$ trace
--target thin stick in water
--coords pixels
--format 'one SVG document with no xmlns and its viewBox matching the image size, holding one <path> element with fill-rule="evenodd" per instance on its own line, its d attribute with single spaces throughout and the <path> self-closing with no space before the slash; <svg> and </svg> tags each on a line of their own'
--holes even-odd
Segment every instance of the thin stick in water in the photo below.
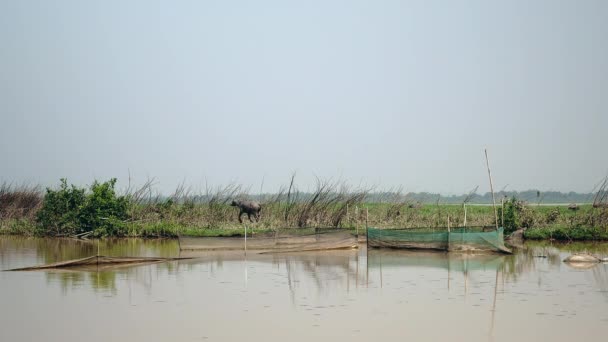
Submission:
<svg viewBox="0 0 608 342">
<path fill-rule="evenodd" d="M 504 198 L 505 197 L 501 198 L 501 225 L 504 229 Z"/>
<path fill-rule="evenodd" d="M 356 234 L 358 238 L 358 233 L 359 217 L 359 211 L 358 206 L 356 206 L 355 211 L 355 220 Z"/>
<path fill-rule="evenodd" d="M 487 151 L 487 149 L 484 149 L 489 178 L 490 185 L 493 203 L 494 212 L 495 216 L 495 222 L 496 230 L 498 230 L 498 223 L 497 210 L 495 201 L 495 197 L 493 189 L 493 185 L 489 163 Z"/>
<path fill-rule="evenodd" d="M 450 232 L 450 217 L 448 214 L 447 219 L 447 224 L 448 232 Z"/>
</svg>

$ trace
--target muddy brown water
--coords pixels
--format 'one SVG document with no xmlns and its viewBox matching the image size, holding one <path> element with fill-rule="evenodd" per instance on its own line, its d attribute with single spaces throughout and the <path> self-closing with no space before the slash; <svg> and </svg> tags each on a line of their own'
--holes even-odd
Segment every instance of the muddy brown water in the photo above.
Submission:
<svg viewBox="0 0 608 342">
<path fill-rule="evenodd" d="M 608 264 L 600 264 L 574 269 L 561 261 L 573 251 L 586 250 L 600 256 L 608 256 L 608 244 L 575 244 L 567 245 L 527 244 L 512 255 L 472 255 L 384 250 L 355 250 L 263 255 L 236 253 L 180 253 L 176 241 L 115 240 L 99 243 L 100 254 L 112 256 L 129 256 L 192 257 L 196 259 L 111 270 L 0 272 L 0 341 L 334 341 L 347 338 L 354 341 L 409 339 L 415 341 L 605 341 L 608 337 Z M 0 236 L 0 270 L 84 257 L 97 254 L 98 244 L 74 241 Z"/>
</svg>

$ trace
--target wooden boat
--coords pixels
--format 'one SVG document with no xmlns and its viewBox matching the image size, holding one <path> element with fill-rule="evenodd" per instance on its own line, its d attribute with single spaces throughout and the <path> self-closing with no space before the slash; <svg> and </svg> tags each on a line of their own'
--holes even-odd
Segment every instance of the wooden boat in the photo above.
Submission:
<svg viewBox="0 0 608 342">
<path fill-rule="evenodd" d="M 220 237 L 186 236 L 182 235 L 178 236 L 180 248 L 180 250 L 212 251 L 217 250 L 244 250 L 270 253 L 281 252 L 313 251 L 320 250 L 345 249 L 358 248 L 358 242 L 357 233 L 349 229 L 333 228 L 283 228 L 272 232 L 233 237 Z"/>
</svg>

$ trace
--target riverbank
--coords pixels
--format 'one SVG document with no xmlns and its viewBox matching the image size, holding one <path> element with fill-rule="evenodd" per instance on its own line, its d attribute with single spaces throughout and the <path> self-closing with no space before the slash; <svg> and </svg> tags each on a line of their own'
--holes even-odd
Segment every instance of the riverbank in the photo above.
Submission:
<svg viewBox="0 0 608 342">
<path fill-rule="evenodd" d="M 571 241 L 608 241 L 608 229 L 597 227 L 562 227 L 558 226 L 556 227 L 544 227 L 527 229 L 524 233 L 524 238 L 528 240 L 543 240 L 562 241 L 566 242 Z"/>
<path fill-rule="evenodd" d="M 461 227 L 495 227 L 497 219 L 507 234 L 520 228 L 526 229 L 525 237 L 529 239 L 550 239 L 566 241 L 581 240 L 608 240 L 608 206 L 602 202 L 580 205 L 547 205 L 533 204 L 513 198 L 502 198 L 496 209 L 492 206 L 469 203 L 447 204 L 438 202 L 423 204 L 396 193 L 388 193 L 380 197 L 383 201 L 373 201 L 374 195 L 367 190 L 350 189 L 333 183 L 321 183 L 315 193 L 307 194 L 289 190 L 267 197 L 261 202 L 260 218 L 252 222 L 246 214 L 240 216 L 239 208 L 229 204 L 236 198 L 246 198 L 237 187 L 218 188 L 215 192 L 196 197 L 181 190 L 169 198 L 153 197 L 148 187 L 120 194 L 115 191 L 116 178 L 103 183 L 95 181 L 88 189 L 69 184 L 62 178 L 59 187 L 41 192 L 36 188 L 22 188 L 0 187 L 0 234 L 54 237 L 142 237 L 147 238 L 174 237 L 180 234 L 207 236 L 242 236 L 245 226 L 256 231 L 269 231 L 290 227 L 329 227 L 359 229 L 362 233 L 366 226 L 381 228 L 428 228 L 436 230 Z"/>
<path fill-rule="evenodd" d="M 244 236 L 245 225 L 227 223 L 219 227 L 200 227 L 184 226 L 174 223 L 157 222 L 159 223 L 127 223 L 124 230 L 121 234 L 112 236 L 99 236 L 91 233 L 91 237 L 153 238 L 175 238 L 179 235 L 217 237 L 227 237 Z M 608 229 L 600 227 L 568 227 L 557 225 L 527 228 L 524 232 L 524 239 L 528 240 L 569 242 L 576 241 L 608 241 Z M 42 229 L 33 222 L 25 220 L 11 220 L 0 222 L 0 235 L 35 236 L 47 236 Z M 246 223 L 248 234 L 259 234 L 273 231 L 280 227 L 266 227 L 261 223 Z M 358 229 L 360 234 L 365 235 L 365 223 L 358 226 L 342 226 L 346 229 Z M 65 235 L 56 237 L 69 237 Z M 382 228 L 391 229 L 386 226 Z M 442 229 L 440 226 L 435 229 Z"/>
</svg>

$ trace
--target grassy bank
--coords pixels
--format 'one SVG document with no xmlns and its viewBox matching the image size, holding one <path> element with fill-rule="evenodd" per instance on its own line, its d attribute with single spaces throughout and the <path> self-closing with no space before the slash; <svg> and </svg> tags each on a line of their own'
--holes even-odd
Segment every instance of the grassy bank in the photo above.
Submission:
<svg viewBox="0 0 608 342">
<path fill-rule="evenodd" d="M 229 205 L 232 199 L 247 197 L 237 186 L 220 187 L 201 196 L 194 196 L 182 190 L 169 197 L 151 196 L 148 187 L 121 194 L 115 193 L 115 179 L 102 183 L 94 182 L 90 188 L 79 188 L 62 180 L 60 187 L 43 192 L 36 188 L 0 188 L 0 234 L 52 236 L 127 237 L 176 237 L 178 233 L 205 236 L 234 236 L 243 234 L 243 225 L 238 220 L 238 209 Z M 260 222 L 251 223 L 243 216 L 248 227 L 258 232 L 290 227 L 335 227 L 363 229 L 366 225 L 383 228 L 446 227 L 449 221 L 452 227 L 465 226 L 465 206 L 452 204 L 419 204 L 398 193 L 391 193 L 382 198 L 382 202 L 367 202 L 368 190 L 352 189 L 337 183 L 319 182 L 315 192 L 305 195 L 299 193 L 292 184 L 283 191 L 263 199 Z M 604 206 L 583 205 L 572 208 L 556 205 L 530 205 L 510 198 L 498 211 L 499 222 L 503 222 L 507 232 L 526 227 L 525 238 L 544 240 L 549 239 L 566 241 L 583 240 L 608 240 L 608 208 Z M 466 226 L 494 226 L 495 218 L 493 206 L 468 204 L 466 208 Z"/>
<path fill-rule="evenodd" d="M 132 209 L 136 214 L 133 220 L 128 219 L 118 225 L 113 234 L 102 234 L 106 231 L 93 232 L 91 236 L 146 237 L 150 238 L 165 237 L 175 237 L 179 233 L 188 235 L 209 236 L 243 236 L 243 224 L 239 223 L 237 218 L 238 210 L 227 205 L 215 209 L 223 213 L 220 217 L 203 204 L 188 208 L 182 205 L 174 205 L 161 211 L 151 210 L 147 205 Z M 464 208 L 458 205 L 425 205 L 414 208 L 402 208 L 400 213 L 391 215 L 393 205 L 389 203 L 363 203 L 348 212 L 338 226 L 345 228 L 358 228 L 363 231 L 367 221 L 370 226 L 388 228 L 445 227 L 449 216 L 451 227 L 464 226 Z M 575 212 L 563 207 L 534 206 L 527 209 L 525 216 L 526 230 L 524 234 L 526 239 L 541 240 L 576 241 L 581 240 L 608 240 L 608 230 L 604 227 L 590 227 L 586 225 L 598 210 L 588 205 Z M 36 236 L 67 236 L 71 234 L 53 234 L 34 219 L 21 218 L 15 219 L 0 220 L 0 234 Z M 284 220 L 284 216 L 278 217 L 280 212 L 284 212 L 284 205 L 274 208 L 266 207 L 259 222 L 244 221 L 249 230 L 253 229 L 258 232 L 268 231 L 278 228 L 295 227 Z M 467 206 L 467 226 L 490 226 L 494 224 L 494 214 L 491 206 Z M 315 222 L 315 226 L 331 226 Z M 499 220 L 503 217 L 499 211 Z"/>
<path fill-rule="evenodd" d="M 558 226 L 554 227 L 538 227 L 527 229 L 524 233 L 524 238 L 531 240 L 545 240 L 568 241 L 608 241 L 608 230 L 597 227 L 563 227 Z"/>
</svg>

